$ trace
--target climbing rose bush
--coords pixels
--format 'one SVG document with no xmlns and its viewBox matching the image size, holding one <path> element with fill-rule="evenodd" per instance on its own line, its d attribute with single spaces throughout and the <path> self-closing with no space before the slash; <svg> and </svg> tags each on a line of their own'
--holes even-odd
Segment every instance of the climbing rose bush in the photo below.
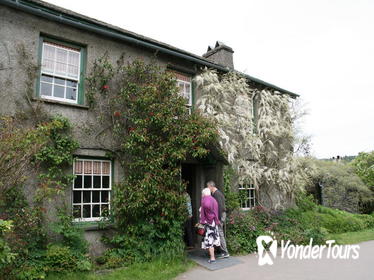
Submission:
<svg viewBox="0 0 374 280">
<path fill-rule="evenodd" d="M 111 64 L 106 56 L 96 62 L 89 80 L 91 106 L 106 129 L 105 133 L 112 139 L 111 153 L 120 161 L 126 175 L 122 182 L 114 187 L 112 214 L 119 233 L 109 242 L 115 247 L 108 254 L 113 258 L 122 258 L 129 262 L 153 258 L 154 255 L 181 253 L 183 248 L 182 237 L 183 223 L 187 214 L 183 193 L 186 187 L 185 183 L 180 181 L 180 164 L 188 158 L 196 158 L 202 160 L 208 156 L 211 148 L 215 147 L 217 140 L 217 131 L 214 123 L 195 112 L 190 115 L 186 107 L 186 100 L 179 95 L 174 76 L 154 64 L 148 64 L 139 60 L 127 64 L 119 62 L 116 67 Z"/>
</svg>

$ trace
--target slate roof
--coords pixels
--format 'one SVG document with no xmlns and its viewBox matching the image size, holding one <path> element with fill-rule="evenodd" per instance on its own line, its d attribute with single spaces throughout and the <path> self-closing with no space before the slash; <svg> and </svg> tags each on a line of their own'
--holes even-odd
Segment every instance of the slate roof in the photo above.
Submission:
<svg viewBox="0 0 374 280">
<path fill-rule="evenodd" d="M 65 24 L 71 25 L 81 29 L 99 33 L 103 35 L 119 39 L 126 39 L 131 43 L 141 45 L 147 47 L 188 60 L 200 65 L 219 70 L 227 73 L 230 69 L 222 65 L 214 63 L 202 56 L 197 55 L 145 36 L 130 31 L 101 21 L 75 12 L 40 0 L 0 0 L 0 3 L 11 7 L 56 21 Z M 293 97 L 297 97 L 298 95 L 294 93 L 264 81 L 246 74 L 242 73 L 250 82 L 274 89 L 282 93 L 286 93 Z M 216 43 L 222 44 L 220 41 Z"/>
</svg>

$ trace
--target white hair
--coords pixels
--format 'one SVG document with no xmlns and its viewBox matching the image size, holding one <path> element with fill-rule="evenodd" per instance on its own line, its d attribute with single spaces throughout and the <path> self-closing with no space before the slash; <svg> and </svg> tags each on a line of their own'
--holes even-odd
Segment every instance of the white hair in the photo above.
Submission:
<svg viewBox="0 0 374 280">
<path fill-rule="evenodd" d="M 206 196 L 211 195 L 211 192 L 209 188 L 204 188 L 202 191 L 202 196 Z"/>
</svg>

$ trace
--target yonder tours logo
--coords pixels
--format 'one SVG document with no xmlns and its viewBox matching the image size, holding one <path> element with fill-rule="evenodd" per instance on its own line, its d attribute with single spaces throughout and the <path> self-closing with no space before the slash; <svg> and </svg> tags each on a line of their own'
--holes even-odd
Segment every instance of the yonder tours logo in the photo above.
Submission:
<svg viewBox="0 0 374 280">
<path fill-rule="evenodd" d="M 295 245 L 288 241 L 281 240 L 280 245 L 281 254 L 280 255 L 281 258 L 296 259 L 322 259 L 325 253 L 327 259 L 358 259 L 360 246 L 358 245 L 334 245 L 335 240 L 327 240 L 325 245 L 313 245 L 313 238 L 311 238 L 308 245 Z M 264 235 L 257 237 L 256 242 L 258 249 L 258 265 L 262 266 L 266 264 L 272 265 L 277 257 L 278 245 L 278 241 L 269 235 Z"/>
</svg>

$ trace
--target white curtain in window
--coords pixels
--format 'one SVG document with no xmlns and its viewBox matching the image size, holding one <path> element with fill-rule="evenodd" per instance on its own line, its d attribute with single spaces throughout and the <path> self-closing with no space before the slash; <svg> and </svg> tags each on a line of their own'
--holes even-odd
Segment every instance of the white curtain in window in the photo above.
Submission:
<svg viewBox="0 0 374 280">
<path fill-rule="evenodd" d="M 78 81 L 79 77 L 79 71 L 80 55 L 79 51 L 74 50 L 66 47 L 60 46 L 56 46 L 52 44 L 48 43 L 44 43 L 43 46 L 42 71 L 53 74 L 63 77 L 68 77 Z"/>
<path fill-rule="evenodd" d="M 43 47 L 43 53 L 42 70 L 44 71 L 52 73 L 54 72 L 55 51 L 55 48 L 52 46 L 44 44 Z"/>
</svg>

